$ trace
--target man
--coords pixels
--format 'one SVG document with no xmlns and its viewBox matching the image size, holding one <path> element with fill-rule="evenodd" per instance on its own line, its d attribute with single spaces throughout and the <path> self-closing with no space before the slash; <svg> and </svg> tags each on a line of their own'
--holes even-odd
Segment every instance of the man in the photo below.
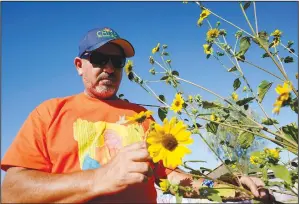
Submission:
<svg viewBox="0 0 299 204">
<path fill-rule="evenodd" d="M 154 182 L 159 183 L 159 178 L 167 178 L 173 183 L 177 183 L 184 179 L 191 179 L 192 177 L 182 172 L 166 170 L 161 164 L 153 165 L 142 138 L 136 139 L 136 135 L 145 135 L 145 131 L 149 128 L 150 120 L 146 120 L 142 125 L 133 127 L 125 124 L 124 118 L 146 110 L 144 108 L 119 99 L 116 95 L 121 82 L 123 69 L 127 58 L 134 56 L 134 48 L 129 42 L 123 39 L 113 30 L 109 28 L 97 28 L 88 32 L 79 44 L 79 55 L 73 60 L 78 73 L 82 78 L 85 89 L 83 93 L 72 96 L 47 100 L 35 108 L 29 115 L 3 159 L 1 165 L 2 170 L 7 171 L 2 188 L 2 202 L 48 203 L 53 202 L 73 203 L 84 202 L 125 202 L 129 203 L 140 202 L 156 203 L 156 191 L 154 187 Z M 255 196 L 260 198 L 265 197 L 266 193 L 257 189 L 257 185 L 263 186 L 262 180 L 252 180 L 247 177 L 241 177 L 241 182 L 249 187 Z M 193 181 L 194 186 L 198 187 L 202 185 L 202 180 Z"/>
</svg>

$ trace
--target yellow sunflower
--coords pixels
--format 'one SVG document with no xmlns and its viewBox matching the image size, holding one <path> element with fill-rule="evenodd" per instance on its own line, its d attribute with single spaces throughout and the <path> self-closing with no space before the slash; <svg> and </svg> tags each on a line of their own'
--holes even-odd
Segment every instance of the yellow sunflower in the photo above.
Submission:
<svg viewBox="0 0 299 204">
<path fill-rule="evenodd" d="M 234 101 L 237 101 L 238 99 L 238 94 L 235 92 L 233 92 L 231 96 Z"/>
<path fill-rule="evenodd" d="M 250 162 L 255 165 L 260 164 L 261 163 L 261 159 L 259 157 L 255 156 L 251 156 L 250 158 Z"/>
<path fill-rule="evenodd" d="M 273 106 L 274 106 L 274 109 L 271 111 L 275 114 L 279 114 L 281 108 L 283 103 L 282 101 L 276 100 L 276 101 Z"/>
<path fill-rule="evenodd" d="M 213 113 L 212 113 L 210 117 L 210 120 L 213 121 L 220 122 L 220 118 L 218 117 Z"/>
<path fill-rule="evenodd" d="M 211 13 L 208 9 L 204 9 L 204 11 L 203 9 L 198 20 L 197 24 L 200 25 L 204 19 L 208 17 Z"/>
<path fill-rule="evenodd" d="M 207 54 L 212 54 L 213 53 L 213 49 L 211 46 L 209 49 L 209 44 L 205 44 L 203 45 L 204 49 L 204 53 Z"/>
<path fill-rule="evenodd" d="M 193 98 L 192 95 L 189 95 L 188 98 L 188 102 L 191 103 L 193 102 Z"/>
<path fill-rule="evenodd" d="M 168 168 L 175 168 L 182 164 L 182 159 L 185 154 L 190 154 L 191 150 L 186 147 L 185 145 L 193 143 L 193 139 L 191 137 L 191 132 L 187 130 L 187 126 L 181 121 L 177 121 L 177 118 L 173 117 L 169 122 L 166 117 L 163 122 L 163 126 L 159 125 L 160 124 L 155 124 L 154 130 L 149 133 L 147 137 L 147 141 L 149 145 L 148 148 L 149 153 L 155 163 L 161 160 L 163 161 L 163 165 Z"/>
<path fill-rule="evenodd" d="M 152 49 L 152 54 L 156 54 L 154 53 L 159 52 L 160 47 L 160 43 L 158 43 L 157 46 Z"/>
<path fill-rule="evenodd" d="M 274 37 L 276 38 L 274 38 L 272 43 L 273 43 L 272 47 L 275 47 L 279 45 L 280 43 L 280 38 Z"/>
<path fill-rule="evenodd" d="M 277 37 L 277 38 L 281 37 L 282 33 L 280 30 L 276 29 L 275 31 L 271 33 L 271 36 Z"/>
<path fill-rule="evenodd" d="M 133 70 L 133 62 L 130 60 L 128 60 L 125 66 L 125 72 L 128 76 Z"/>
<path fill-rule="evenodd" d="M 167 192 L 168 191 L 170 187 L 170 183 L 169 183 L 168 179 L 160 179 L 160 184 L 159 182 L 160 188 L 163 192 Z"/>
<path fill-rule="evenodd" d="M 139 113 L 137 113 L 131 117 L 127 117 L 127 120 L 131 122 L 134 122 L 141 123 L 145 121 L 145 119 L 149 118 L 152 114 L 152 112 L 150 111 L 143 111 Z"/>
<path fill-rule="evenodd" d="M 276 160 L 278 161 L 279 159 L 279 151 L 276 149 L 271 149 L 265 148 L 264 151 L 269 159 Z"/>
<path fill-rule="evenodd" d="M 184 100 L 181 95 L 182 94 L 177 93 L 175 96 L 175 99 L 174 99 L 170 108 L 172 110 L 177 113 L 178 112 L 182 110 L 184 102 Z"/>
<path fill-rule="evenodd" d="M 208 39 L 213 38 L 217 38 L 218 37 L 220 32 L 219 31 L 218 29 L 214 28 L 215 29 L 210 29 L 207 33 L 207 37 Z"/>
<path fill-rule="evenodd" d="M 290 83 L 291 82 L 285 81 L 283 85 L 283 86 L 279 84 L 276 88 L 275 91 L 276 89 L 276 91 L 279 95 L 278 100 L 281 101 L 287 101 L 289 99 L 290 93 L 292 89 Z"/>
</svg>

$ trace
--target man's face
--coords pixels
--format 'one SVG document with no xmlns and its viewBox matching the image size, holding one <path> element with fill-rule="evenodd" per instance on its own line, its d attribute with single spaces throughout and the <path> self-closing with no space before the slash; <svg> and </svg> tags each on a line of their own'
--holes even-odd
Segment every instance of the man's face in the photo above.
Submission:
<svg viewBox="0 0 299 204">
<path fill-rule="evenodd" d="M 75 63 L 78 72 L 80 76 L 82 76 L 83 81 L 87 94 L 93 97 L 104 99 L 109 99 L 115 97 L 120 85 L 122 77 L 122 68 L 116 67 L 115 68 L 110 59 L 107 64 L 103 65 L 96 64 L 92 64 L 93 61 L 91 60 L 76 58 Z M 105 55 L 123 56 L 122 50 L 117 46 L 113 44 L 106 44 L 92 52 L 98 52 Z M 92 56 L 97 56 L 96 54 Z"/>
</svg>

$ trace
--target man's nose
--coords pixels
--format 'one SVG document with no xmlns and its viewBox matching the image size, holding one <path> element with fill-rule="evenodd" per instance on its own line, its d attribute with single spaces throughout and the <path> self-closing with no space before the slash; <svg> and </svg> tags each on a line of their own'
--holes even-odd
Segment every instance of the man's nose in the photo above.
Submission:
<svg viewBox="0 0 299 204">
<path fill-rule="evenodd" d="M 115 70 L 115 69 L 110 59 L 109 61 L 105 66 L 104 64 L 103 71 L 110 74 L 116 71 Z"/>
</svg>

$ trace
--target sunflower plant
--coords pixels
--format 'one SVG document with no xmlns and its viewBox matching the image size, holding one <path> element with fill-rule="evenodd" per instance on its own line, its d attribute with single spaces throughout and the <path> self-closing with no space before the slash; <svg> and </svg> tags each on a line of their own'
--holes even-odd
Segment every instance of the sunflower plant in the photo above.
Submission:
<svg viewBox="0 0 299 204">
<path fill-rule="evenodd" d="M 272 186 L 268 178 L 267 173 L 272 170 L 277 178 L 281 179 L 280 184 L 290 191 L 293 196 L 298 194 L 293 188 L 298 182 L 297 167 L 289 167 L 289 162 L 282 161 L 280 157 L 281 151 L 298 156 L 298 127 L 296 122 L 281 126 L 279 121 L 275 119 L 275 115 L 282 114 L 283 110 L 289 108 L 294 114 L 298 114 L 298 91 L 285 68 L 288 63 L 293 63 L 298 56 L 292 46 L 294 41 L 288 41 L 286 45 L 283 39 L 283 32 L 279 29 L 269 32 L 258 29 L 255 2 L 239 2 L 240 9 L 251 31 L 250 33 L 215 13 L 209 8 L 198 2 L 192 2 L 202 10 L 197 23 L 199 29 L 207 28 L 207 33 L 203 37 L 206 42 L 201 47 L 208 60 L 215 60 L 230 74 L 234 75 L 235 79 L 232 84 L 232 91 L 230 95 L 223 96 L 205 86 L 181 77 L 179 72 L 174 67 L 168 45 L 158 42 L 152 49 L 149 58 L 150 69 L 149 74 L 159 79 L 154 81 L 145 79 L 138 75 L 133 68 L 133 62 L 129 60 L 125 68 L 126 74 L 130 80 L 138 84 L 159 102 L 157 113 L 161 121 L 153 123 L 147 135 L 148 150 L 154 162 L 162 161 L 165 167 L 170 168 L 184 167 L 196 178 L 207 178 L 222 184 L 222 188 L 210 186 L 204 186 L 197 192 L 199 196 L 220 202 L 241 192 L 250 199 L 254 197 L 240 185 L 231 185 L 226 182 L 210 178 L 203 173 L 202 169 L 196 170 L 187 165 L 188 161 L 184 161 L 184 156 L 193 152 L 188 147 L 193 141 L 192 137 L 198 135 L 216 157 L 223 163 L 232 179 L 238 180 L 237 174 L 261 174 L 268 188 Z M 264 52 L 260 59 L 270 59 L 279 74 L 262 67 L 256 62 L 249 61 L 247 55 L 253 45 Z M 253 87 L 249 82 L 243 70 L 242 64 L 247 64 L 263 72 L 266 79 L 260 82 L 257 87 Z M 177 192 L 177 198 L 180 202 L 181 191 L 189 192 L 195 190 L 190 187 L 186 188 L 182 185 L 175 185 L 166 180 L 161 180 L 161 189 L 166 192 L 170 189 Z M 172 99 L 168 99 L 162 94 L 156 93 L 151 87 L 151 82 L 157 82 L 174 89 L 175 93 Z M 273 104 L 272 113 L 267 113 L 264 108 L 264 99 L 271 88 L 275 90 L 277 97 Z M 199 94 L 191 94 L 182 89 L 185 84 L 191 85 L 214 96 L 216 100 L 207 100 Z M 230 44 L 227 38 L 227 30 L 220 28 L 223 21 L 236 29 L 234 44 Z M 266 148 L 260 151 L 254 151 L 253 146 L 262 139 L 277 148 Z M 128 119 L 134 122 L 143 122 L 153 112 L 147 112 Z M 204 135 L 211 135 L 214 141 L 219 141 L 220 148 L 223 154 L 213 147 L 213 143 Z M 254 12 L 255 29 L 247 15 L 250 9 Z M 260 109 L 261 113 L 256 113 L 251 107 L 255 103 Z M 221 59 L 226 56 L 230 62 L 226 66 Z M 211 18 L 216 18 L 217 22 L 215 26 L 210 23 Z M 240 157 L 244 160 L 248 168 L 240 163 Z M 279 80 L 273 83 L 272 79 Z"/>
</svg>

